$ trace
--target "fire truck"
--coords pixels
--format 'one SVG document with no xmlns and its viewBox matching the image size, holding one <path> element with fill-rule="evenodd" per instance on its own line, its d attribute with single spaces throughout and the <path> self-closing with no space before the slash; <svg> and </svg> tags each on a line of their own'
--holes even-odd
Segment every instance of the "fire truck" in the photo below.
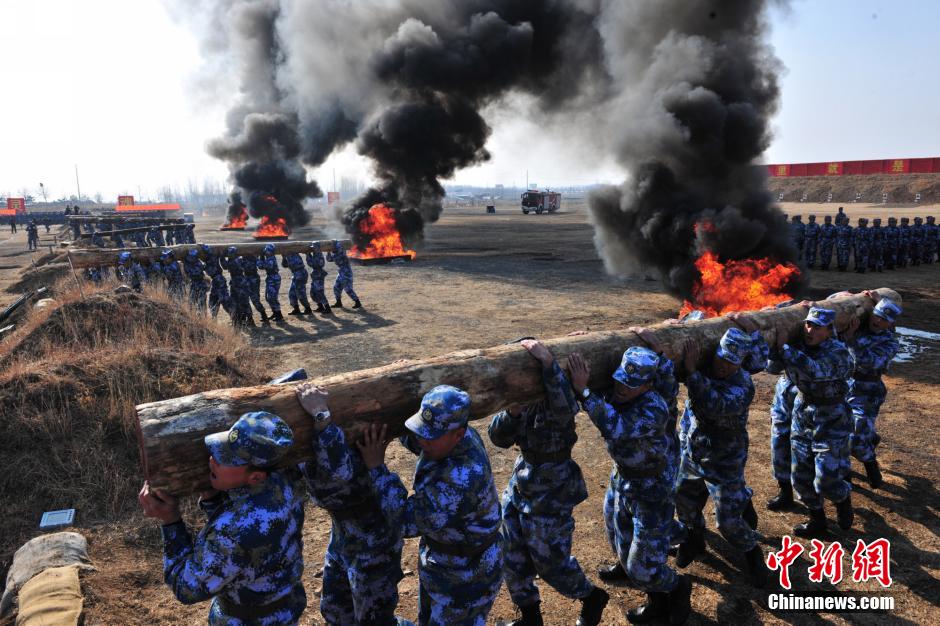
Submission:
<svg viewBox="0 0 940 626">
<path fill-rule="evenodd" d="M 527 214 L 531 211 L 541 215 L 544 212 L 551 213 L 556 211 L 560 208 L 561 202 L 561 193 L 549 191 L 529 190 L 522 194 L 521 199 L 521 208 L 523 213 Z"/>
</svg>

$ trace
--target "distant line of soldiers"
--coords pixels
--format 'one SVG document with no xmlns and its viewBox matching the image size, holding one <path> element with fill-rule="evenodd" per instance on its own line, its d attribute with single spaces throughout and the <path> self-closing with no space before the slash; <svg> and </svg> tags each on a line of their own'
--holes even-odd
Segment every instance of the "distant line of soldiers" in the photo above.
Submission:
<svg viewBox="0 0 940 626">
<path fill-rule="evenodd" d="M 199 311 L 209 311 L 214 319 L 221 308 L 229 314 L 234 325 L 255 327 L 252 306 L 258 313 L 262 324 L 284 320 L 279 299 L 281 282 L 280 267 L 286 268 L 292 273 L 288 296 L 291 308 L 288 315 L 312 315 L 311 300 L 317 305 L 315 311 L 328 315 L 333 312 L 325 293 L 326 261 L 334 262 L 337 267 L 337 276 L 333 286 L 335 300 L 331 307 L 343 307 L 342 296 L 345 292 L 353 301 L 353 308 L 362 308 L 362 303 L 353 288 L 353 275 L 348 256 L 341 243 L 334 241 L 334 250 L 324 257 L 319 242 L 314 242 L 303 257 L 298 253 L 284 254 L 279 264 L 273 244 L 266 244 L 260 257 L 239 254 L 236 246 L 229 246 L 223 254 L 216 254 L 210 245 L 204 243 L 189 251 L 181 264 L 170 250 L 164 248 L 158 261 L 151 263 L 137 259 L 128 250 L 119 254 L 117 262 L 117 278 L 138 292 L 144 284 L 162 281 L 168 293 L 180 299 L 184 298 L 185 282 L 189 283 L 189 302 Z M 88 277 L 97 283 L 106 277 L 106 269 L 90 267 Z M 270 309 L 270 316 L 261 301 L 261 281 L 259 271 L 265 271 L 264 297 Z M 307 295 L 308 277 L 310 281 L 310 299 Z M 226 281 L 226 270 L 231 278 Z"/>
<path fill-rule="evenodd" d="M 137 247 L 161 247 L 169 245 L 195 244 L 194 224 L 178 224 L 169 229 L 163 224 L 149 224 L 142 222 L 129 221 L 124 223 L 119 229 L 144 228 L 148 226 L 150 230 L 131 233 L 130 238 Z M 73 240 L 78 241 L 84 228 L 85 233 L 92 234 L 92 242 L 99 247 L 107 247 L 103 238 L 110 238 L 115 243 L 114 247 L 121 248 L 127 247 L 122 235 L 114 233 L 111 229 L 106 230 L 100 226 L 97 230 L 92 222 L 81 223 L 72 220 L 71 225 Z"/>
<path fill-rule="evenodd" d="M 940 227 L 935 222 L 934 216 L 926 216 L 926 224 L 923 218 L 915 216 L 913 226 L 908 217 L 902 217 L 899 225 L 897 217 L 889 217 L 887 226 L 883 227 L 881 218 L 874 218 L 870 228 L 867 218 L 859 218 L 857 227 L 851 226 L 841 206 L 833 224 L 833 216 L 825 215 L 823 224 L 817 224 L 815 215 L 809 215 L 807 223 L 803 224 L 801 215 L 792 215 L 790 225 L 793 239 L 799 251 L 799 258 L 811 269 L 819 269 L 828 271 L 835 250 L 837 269 L 842 272 L 848 270 L 850 253 L 854 261 L 854 271 L 858 272 L 891 270 L 924 264 L 931 264 L 937 259 L 940 248 Z"/>
</svg>

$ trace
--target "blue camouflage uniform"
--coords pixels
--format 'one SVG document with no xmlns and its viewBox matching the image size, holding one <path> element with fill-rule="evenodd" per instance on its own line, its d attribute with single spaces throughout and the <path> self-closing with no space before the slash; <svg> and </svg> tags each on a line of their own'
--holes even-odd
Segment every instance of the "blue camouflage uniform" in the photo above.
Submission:
<svg viewBox="0 0 940 626">
<path fill-rule="evenodd" d="M 571 599 L 585 598 L 595 588 L 571 553 L 574 526 L 573 509 L 587 498 L 587 489 L 579 466 L 571 457 L 571 450 L 577 439 L 574 417 L 580 409 L 569 382 L 556 361 L 548 368 L 543 368 L 542 377 L 547 397 L 525 407 L 516 418 L 505 410 L 494 416 L 489 427 L 489 437 L 496 446 L 505 449 L 517 444 L 521 451 L 502 499 L 502 533 L 505 555 L 504 573 L 512 601 L 520 608 L 540 603 L 540 595 L 534 579 L 538 576 L 564 596 Z"/>
<path fill-rule="evenodd" d="M 212 248 L 207 244 L 202 244 L 200 247 L 206 256 L 205 267 L 205 271 L 211 281 L 211 285 L 209 293 L 208 302 L 209 309 L 213 317 L 217 316 L 220 306 L 228 313 L 232 314 L 232 303 L 227 284 L 220 262 L 220 256 L 212 252 Z"/>
<path fill-rule="evenodd" d="M 867 329 L 859 331 L 853 339 L 847 341 L 848 348 L 854 358 L 855 368 L 854 374 L 849 384 L 848 401 L 852 412 L 854 427 L 851 437 L 851 453 L 862 463 L 875 461 L 875 451 L 876 419 L 887 392 L 881 378 L 898 351 L 899 345 L 895 332 L 889 329 L 878 332 L 873 332 Z M 872 313 L 893 323 L 901 312 L 900 306 L 888 299 L 881 299 Z"/>
<path fill-rule="evenodd" d="M 819 239 L 820 227 L 816 222 L 816 215 L 808 215 L 808 222 L 805 226 L 804 231 L 804 255 L 807 267 L 811 268 L 815 267 Z"/>
<path fill-rule="evenodd" d="M 897 224 L 897 218 L 891 217 L 888 221 L 888 226 L 884 228 L 884 263 L 888 270 L 894 270 L 898 263 L 898 259 L 899 237 L 900 233 Z"/>
<path fill-rule="evenodd" d="M 798 389 L 794 404 L 791 428 L 791 478 L 793 487 L 806 507 L 811 510 L 822 510 L 822 496 L 838 504 L 850 495 L 850 487 L 846 479 L 849 467 L 849 437 L 852 431 L 851 411 L 847 402 L 848 382 L 854 368 L 852 357 L 847 347 L 833 336 L 814 347 L 785 344 L 775 356 L 783 362 L 788 377 Z M 813 306 L 808 313 L 807 322 L 823 326 L 831 325 L 834 320 L 834 311 Z"/>
<path fill-rule="evenodd" d="M 185 226 L 184 235 L 184 243 L 191 244 L 195 244 L 196 240 L 194 232 L 195 226 L 194 224 L 189 224 Z"/>
<path fill-rule="evenodd" d="M 884 265 L 885 233 L 881 226 L 881 222 L 880 218 L 874 218 L 870 232 L 871 244 L 869 258 L 868 269 L 880 272 L 883 271 Z"/>
<path fill-rule="evenodd" d="M 207 523 L 194 539 L 183 521 L 162 526 L 164 546 L 164 578 L 178 600 L 188 605 L 212 599 L 207 623 L 213 626 L 270 626 L 297 623 L 306 606 L 306 597 L 302 582 L 303 487 L 296 470 L 271 470 L 264 483 L 227 490 L 199 504 L 207 516 Z M 272 466 L 294 442 L 290 427 L 278 417 L 264 412 L 244 414 L 230 430 L 206 437 L 206 444 L 212 456 L 222 465 L 244 465 L 250 463 L 261 468 Z"/>
<path fill-rule="evenodd" d="M 627 403 L 618 406 L 592 392 L 582 402 L 582 406 L 605 440 L 608 451 L 615 463 L 605 500 L 605 523 L 619 560 L 633 583 L 647 593 L 670 592 L 679 585 L 677 572 L 666 564 L 667 552 L 674 532 L 672 520 L 674 509 L 673 491 L 678 467 L 678 458 L 666 428 L 669 418 L 669 408 L 665 400 L 651 389 Z M 632 347 L 625 352 L 621 365 L 613 374 L 614 379 L 632 388 L 653 382 L 661 357 L 649 349 Z"/>
<path fill-rule="evenodd" d="M 260 315 L 263 322 L 268 317 L 261 301 L 260 282 L 260 276 L 258 270 L 257 260 L 252 256 L 245 257 L 239 256 L 236 262 L 240 264 L 243 273 L 246 279 L 246 283 L 249 299 Z"/>
<path fill-rule="evenodd" d="M 202 311 L 206 311 L 207 287 L 204 274 L 206 266 L 199 257 L 199 251 L 195 249 L 189 251 L 184 259 L 183 266 L 184 271 L 190 282 L 190 291 L 189 293 L 190 301 L 195 308 Z"/>
<path fill-rule="evenodd" d="M 179 264 L 173 256 L 170 250 L 166 249 L 161 252 L 160 261 L 160 269 L 163 276 L 166 281 L 166 288 L 168 293 L 172 296 L 181 299 L 183 298 L 184 283 L 183 276 Z"/>
<path fill-rule="evenodd" d="M 466 392 L 442 384 L 424 395 L 420 411 L 406 422 L 406 428 L 411 432 L 400 440 L 408 449 L 419 456 L 413 482 L 414 494 L 409 496 L 399 477 L 383 465 L 370 470 L 375 492 L 389 521 L 402 527 L 404 537 L 419 536 L 419 598 L 418 621 L 419 626 L 440 625 L 483 626 L 501 586 L 503 558 L 500 537 L 501 522 L 499 500 L 493 480 L 489 459 L 480 436 L 472 427 L 467 426 L 465 434 L 448 456 L 435 461 L 422 454 L 415 438 L 436 439 L 453 430 L 466 426 L 469 413 L 470 399 Z"/>
<path fill-rule="evenodd" d="M 359 453 L 348 444 L 343 430 L 333 422 L 312 437 L 313 460 L 300 465 L 314 504 L 328 510 L 332 521 L 330 540 L 324 559 L 320 611 L 328 626 L 364 625 L 373 626 L 389 626 L 399 623 L 394 614 L 399 598 L 397 586 L 403 575 L 401 567 L 402 537 L 400 528 L 385 516 L 372 489 L 372 479 Z M 274 259 L 273 255 L 262 258 Z"/>
<path fill-rule="evenodd" d="M 333 287 L 333 292 L 337 303 L 333 306 L 339 306 L 341 302 L 341 296 L 344 291 L 353 299 L 354 303 L 358 305 L 360 301 L 356 293 L 353 288 L 353 274 L 349 259 L 342 243 L 334 241 L 333 251 L 327 254 L 327 260 L 336 263 L 338 272 Z"/>
<path fill-rule="evenodd" d="M 798 260 L 803 258 L 805 238 L 805 226 L 801 220 L 801 216 L 797 215 L 796 216 L 792 216 L 790 226 L 791 235 L 798 252 Z"/>
<path fill-rule="evenodd" d="M 782 361 L 777 358 L 768 359 L 767 372 L 773 374 L 780 374 L 776 383 L 770 412 L 771 420 L 771 449 L 772 473 L 775 481 L 791 483 L 791 453 L 790 434 L 794 402 L 797 394 L 797 388 L 788 377 Z"/>
<path fill-rule="evenodd" d="M 106 248 L 107 246 L 100 231 L 95 231 L 92 235 L 92 244 L 97 247 L 102 248 Z"/>
<path fill-rule="evenodd" d="M 910 261 L 911 243 L 911 229 L 909 225 L 909 218 L 903 216 L 900 221 L 899 232 L 898 261 L 898 267 L 904 268 L 907 267 Z"/>
<path fill-rule="evenodd" d="M 131 258 L 130 252 L 123 252 L 119 254 L 117 270 L 116 271 L 118 278 L 125 284 L 129 286 L 137 292 L 141 292 L 143 283 L 147 280 L 147 275 L 140 262 Z"/>
<path fill-rule="evenodd" d="M 38 240 L 39 242 L 38 228 L 35 223 L 32 219 L 28 224 L 26 229 L 27 233 L 28 245 L 28 250 L 34 250 L 38 249 Z"/>
<path fill-rule="evenodd" d="M 915 266 L 920 266 L 924 252 L 925 231 L 923 225 L 923 219 L 920 217 L 914 217 L 914 225 L 910 227 L 910 256 L 911 264 Z"/>
<path fill-rule="evenodd" d="M 315 242 L 311 244 L 311 251 L 306 254 L 306 260 L 307 264 L 310 268 L 310 278 L 311 282 L 310 291 L 310 296 L 312 301 L 317 304 L 318 310 L 324 309 L 328 311 L 330 308 L 329 303 L 325 294 L 325 278 L 327 274 L 325 267 L 326 262 L 324 256 L 321 251 L 319 242 Z"/>
<path fill-rule="evenodd" d="M 297 312 L 299 304 L 303 305 L 305 311 L 310 311 L 310 306 L 306 291 L 306 285 L 308 274 L 302 257 L 297 252 L 282 256 L 282 266 L 288 268 L 292 273 L 291 283 L 288 293 L 289 301 L 294 310 L 292 313 Z"/>
<path fill-rule="evenodd" d="M 238 259 L 236 246 L 230 246 L 226 251 L 226 255 L 220 258 L 220 265 L 230 273 L 230 290 L 233 308 L 233 314 L 232 318 L 233 324 L 244 324 L 249 322 L 253 323 L 249 297 L 247 280 L 243 272 L 243 263 Z"/>
<path fill-rule="evenodd" d="M 843 214 L 838 221 L 836 228 L 836 252 L 837 266 L 840 271 L 845 271 L 848 267 L 850 254 L 852 247 L 854 229 L 849 223 L 848 218 Z"/>
<path fill-rule="evenodd" d="M 691 423 L 686 447 L 682 453 L 675 497 L 678 516 L 683 525 L 699 532 L 704 531 L 705 521 L 702 511 L 709 495 L 714 501 L 718 530 L 733 547 L 747 553 L 756 546 L 759 536 L 741 517 L 753 493 L 746 485 L 744 474 L 749 442 L 747 424 L 749 408 L 754 396 L 754 387 L 750 374 L 743 366 L 725 379 L 712 378 L 696 370 L 685 380 L 689 395 L 685 408 Z M 742 365 L 747 355 L 755 351 L 754 337 L 737 328 L 730 328 L 720 340 L 717 356 L 736 365 Z M 759 333 L 755 333 L 758 341 L 764 343 Z"/>
<path fill-rule="evenodd" d="M 157 246 L 162 247 L 166 245 L 162 232 L 162 231 L 158 226 L 154 225 L 150 229 L 147 234 L 147 239 L 151 246 Z"/>
<path fill-rule="evenodd" d="M 853 235 L 853 244 L 854 268 L 856 272 L 863 273 L 867 272 L 871 243 L 871 232 L 867 227 L 867 219 L 863 218 L 859 218 L 858 225 L 854 230 Z"/>
<path fill-rule="evenodd" d="M 274 246 L 271 244 L 266 244 L 264 251 L 257 261 L 257 269 L 266 271 L 265 282 L 265 298 L 272 311 L 272 315 L 276 317 L 280 317 L 281 310 L 278 297 L 281 283 L 281 279 L 277 257 L 274 253 Z"/>
<path fill-rule="evenodd" d="M 148 247 L 147 236 L 147 232 L 142 231 L 132 233 L 131 237 L 133 241 L 138 248 Z M 130 228 L 137 228 L 141 225 L 137 223 L 131 223 Z"/>
<path fill-rule="evenodd" d="M 819 241 L 820 269 L 824 270 L 828 270 L 832 261 L 833 251 L 836 241 L 837 231 L 837 227 L 833 225 L 831 216 L 826 215 L 824 219 L 824 223 L 819 227 Z"/>
<path fill-rule="evenodd" d="M 927 216 L 924 228 L 925 237 L 923 262 L 927 264 L 932 264 L 937 257 L 938 249 L 938 238 L 940 238 L 940 228 L 936 225 L 934 216 Z"/>
</svg>

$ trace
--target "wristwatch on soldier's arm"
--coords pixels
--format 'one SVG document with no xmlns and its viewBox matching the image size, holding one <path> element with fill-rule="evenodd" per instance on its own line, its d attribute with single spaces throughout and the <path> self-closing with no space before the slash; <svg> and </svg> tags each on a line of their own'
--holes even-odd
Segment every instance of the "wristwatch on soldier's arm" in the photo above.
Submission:
<svg viewBox="0 0 940 626">
<path fill-rule="evenodd" d="M 586 387 L 580 392 L 579 393 L 580 399 L 581 401 L 585 401 L 591 394 L 591 390 L 587 387 Z"/>
</svg>

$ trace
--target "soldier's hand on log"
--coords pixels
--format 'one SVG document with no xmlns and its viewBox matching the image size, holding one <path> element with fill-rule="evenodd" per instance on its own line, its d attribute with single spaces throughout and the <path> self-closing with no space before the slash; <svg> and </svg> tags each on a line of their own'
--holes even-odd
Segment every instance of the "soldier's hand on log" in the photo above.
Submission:
<svg viewBox="0 0 940 626">
<path fill-rule="evenodd" d="M 857 331 L 860 326 L 860 319 L 856 317 L 852 317 L 848 325 L 843 331 L 843 339 L 853 339 Z"/>
<path fill-rule="evenodd" d="M 312 415 L 329 410 L 328 403 L 328 392 L 312 383 L 302 383 L 295 388 L 295 393 L 298 400 L 302 407 L 308 414 Z"/>
<path fill-rule="evenodd" d="M 696 341 L 691 338 L 686 338 L 684 342 L 683 357 L 683 362 L 686 372 L 689 373 L 696 371 L 698 362 L 700 355 L 700 349 Z"/>
<path fill-rule="evenodd" d="M 587 386 L 590 374 L 590 367 L 586 360 L 578 353 L 573 353 L 568 356 L 567 363 L 572 386 L 576 392 L 581 393 Z"/>
<path fill-rule="evenodd" d="M 661 354 L 664 352 L 663 347 L 651 330 L 645 327 L 639 326 L 630 326 L 628 330 L 637 334 L 644 343 L 651 349 L 656 352 Z"/>
<path fill-rule="evenodd" d="M 143 509 L 144 515 L 147 517 L 158 519 L 165 525 L 171 524 L 180 520 L 181 516 L 177 499 L 166 492 L 162 490 L 152 490 L 146 481 L 139 493 L 138 499 Z"/>
<path fill-rule="evenodd" d="M 365 428 L 362 439 L 356 442 L 364 463 L 369 470 L 374 469 L 384 464 L 384 458 L 388 444 L 387 433 L 388 428 L 386 424 L 379 425 L 374 423 Z"/>
<path fill-rule="evenodd" d="M 805 300 L 801 300 L 803 301 L 800 301 L 799 305 L 805 308 L 810 308 L 816 305 L 814 301 Z"/>
<path fill-rule="evenodd" d="M 522 346 L 546 368 L 550 367 L 554 361 L 554 357 L 550 351 L 538 340 L 527 339 L 520 342 Z"/>
<path fill-rule="evenodd" d="M 759 328 L 756 322 L 748 315 L 742 312 L 733 312 L 726 315 L 726 317 L 739 326 L 746 332 L 751 333 Z"/>
<path fill-rule="evenodd" d="M 872 290 L 865 290 L 861 293 L 870 298 L 876 303 L 878 303 L 882 297 L 881 294 L 876 291 Z"/>
</svg>

